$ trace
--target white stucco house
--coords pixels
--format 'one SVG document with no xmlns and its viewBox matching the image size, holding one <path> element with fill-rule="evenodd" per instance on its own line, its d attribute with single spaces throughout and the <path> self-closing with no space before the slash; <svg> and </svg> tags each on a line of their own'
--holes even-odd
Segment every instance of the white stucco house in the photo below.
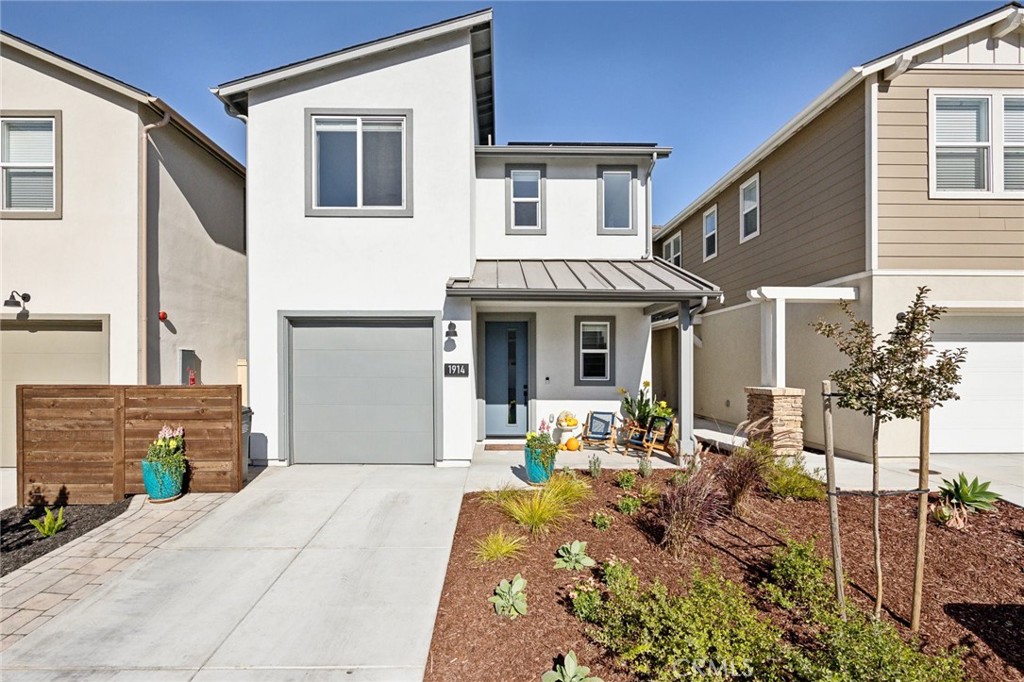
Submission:
<svg viewBox="0 0 1024 682">
<path fill-rule="evenodd" d="M 0 173 L 0 289 L 6 302 L 0 310 L 0 367 L 2 414 L 0 457 L 5 485 L 3 507 L 10 502 L 16 458 L 15 385 L 38 383 L 182 384 L 191 368 L 200 383 L 238 383 L 238 362 L 246 357 L 246 256 L 244 225 L 244 167 L 161 99 L 5 32 L 0 37 Z"/>
<path fill-rule="evenodd" d="M 651 172 L 671 150 L 651 144 L 527 143 L 495 144 L 491 15 L 489 9 L 229 82 L 214 89 L 229 113 L 247 122 L 249 271 L 249 391 L 254 411 L 252 457 L 275 463 L 342 462 L 468 464 L 478 443 L 489 438 L 519 438 L 562 410 L 619 409 L 618 386 L 635 392 L 651 375 L 651 314 L 667 308 L 679 309 L 682 334 L 689 335 L 689 309 L 720 293 L 710 284 L 651 255 Z M 691 344 L 683 344 L 681 384 L 691 385 Z M 683 419 L 684 448 L 691 447 L 691 419 Z"/>
</svg>

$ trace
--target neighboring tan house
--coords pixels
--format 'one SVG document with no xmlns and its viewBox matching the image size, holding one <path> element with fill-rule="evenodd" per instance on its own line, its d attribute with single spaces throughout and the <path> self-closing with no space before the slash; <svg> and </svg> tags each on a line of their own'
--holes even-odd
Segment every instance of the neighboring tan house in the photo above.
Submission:
<svg viewBox="0 0 1024 682">
<path fill-rule="evenodd" d="M 277 463 L 342 462 L 407 462 L 467 465 L 479 441 L 492 437 L 519 439 L 561 411 L 618 410 L 620 386 L 635 392 L 651 375 L 651 309 L 668 305 L 682 310 L 682 335 L 690 335 L 689 306 L 718 293 L 713 286 L 651 256 L 651 171 L 670 150 L 649 144 L 526 143 L 495 145 L 491 11 L 482 11 L 226 83 L 213 91 L 247 126 L 250 340 L 249 388 L 257 439 L 251 456 Z M 691 386 L 690 353 L 679 362 L 681 385 Z M 683 449 L 692 448 L 692 424 L 683 419 Z"/>
<path fill-rule="evenodd" d="M 933 412 L 931 446 L 936 453 L 1024 453 L 1024 83 L 1024 8 L 1017 2 L 853 69 L 657 232 L 656 252 L 724 288 L 724 305 L 710 304 L 696 322 L 696 413 L 732 425 L 747 418 L 745 387 L 789 387 L 803 390 L 806 444 L 822 447 L 821 381 L 845 362 L 830 342 L 816 335 L 809 325 L 818 318 L 842 320 L 837 299 L 855 299 L 854 310 L 884 334 L 921 284 L 931 288 L 930 300 L 950 309 L 934 330 L 936 348 L 968 348 L 960 399 Z M 836 416 L 836 449 L 863 459 L 871 453 L 869 420 L 841 409 Z M 918 424 L 903 420 L 882 426 L 880 449 L 882 456 L 917 455 Z M 655 389 L 667 394 L 675 390 L 673 360 L 677 342 L 671 329 L 655 331 Z"/>
<path fill-rule="evenodd" d="M 15 467 L 15 385 L 36 383 L 175 384 L 188 381 L 190 367 L 202 383 L 238 383 L 238 361 L 246 357 L 246 252 L 244 226 L 244 167 L 171 108 L 156 97 L 6 33 L 0 35 L 0 157 L 3 176 L 0 191 L 0 286 L 6 303 L 0 311 L 2 431 L 0 466 Z"/>
</svg>

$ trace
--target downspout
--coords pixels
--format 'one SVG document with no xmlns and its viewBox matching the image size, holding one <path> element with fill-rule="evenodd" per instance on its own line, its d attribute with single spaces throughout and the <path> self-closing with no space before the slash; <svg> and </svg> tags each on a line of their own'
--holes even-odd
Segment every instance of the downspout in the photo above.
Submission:
<svg viewBox="0 0 1024 682">
<path fill-rule="evenodd" d="M 643 258 L 648 259 L 652 257 L 653 245 L 652 205 L 651 207 L 652 193 L 651 181 L 653 172 L 657 159 L 657 154 L 652 152 L 652 161 L 647 173 L 646 188 L 646 230 L 647 234 L 646 243 L 646 250 Z"/>
<path fill-rule="evenodd" d="M 166 126 L 171 120 L 170 111 L 165 111 L 162 119 L 156 123 L 144 125 L 140 137 L 140 162 L 139 181 L 140 191 L 138 233 L 138 301 L 139 306 L 138 353 L 138 383 L 142 385 L 148 384 L 148 214 L 148 145 L 149 133 L 154 129 Z"/>
<path fill-rule="evenodd" d="M 227 115 L 240 120 L 247 125 L 248 117 L 238 112 L 229 104 L 225 102 L 224 109 Z"/>
</svg>

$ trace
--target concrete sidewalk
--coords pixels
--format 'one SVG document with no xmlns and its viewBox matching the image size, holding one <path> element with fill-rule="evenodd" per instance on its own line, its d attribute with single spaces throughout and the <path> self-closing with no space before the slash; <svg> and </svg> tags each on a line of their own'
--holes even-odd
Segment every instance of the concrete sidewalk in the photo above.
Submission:
<svg viewBox="0 0 1024 682">
<path fill-rule="evenodd" d="M 238 680 L 422 680 L 467 470 L 408 466 L 295 466 L 265 470 L 255 481 L 196 524 L 145 557 L 116 580 L 101 586 L 76 606 L 1 653 L 4 682 L 59 680 L 233 681 Z"/>
</svg>

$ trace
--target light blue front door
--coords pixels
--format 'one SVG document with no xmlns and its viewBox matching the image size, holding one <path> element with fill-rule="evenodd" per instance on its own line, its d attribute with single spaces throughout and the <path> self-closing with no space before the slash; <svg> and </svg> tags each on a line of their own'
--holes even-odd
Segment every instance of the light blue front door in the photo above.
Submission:
<svg viewBox="0 0 1024 682">
<path fill-rule="evenodd" d="M 529 388 L 528 381 L 528 326 L 526 321 L 486 321 L 485 326 L 485 418 L 486 436 L 521 437 L 527 433 Z"/>
</svg>

